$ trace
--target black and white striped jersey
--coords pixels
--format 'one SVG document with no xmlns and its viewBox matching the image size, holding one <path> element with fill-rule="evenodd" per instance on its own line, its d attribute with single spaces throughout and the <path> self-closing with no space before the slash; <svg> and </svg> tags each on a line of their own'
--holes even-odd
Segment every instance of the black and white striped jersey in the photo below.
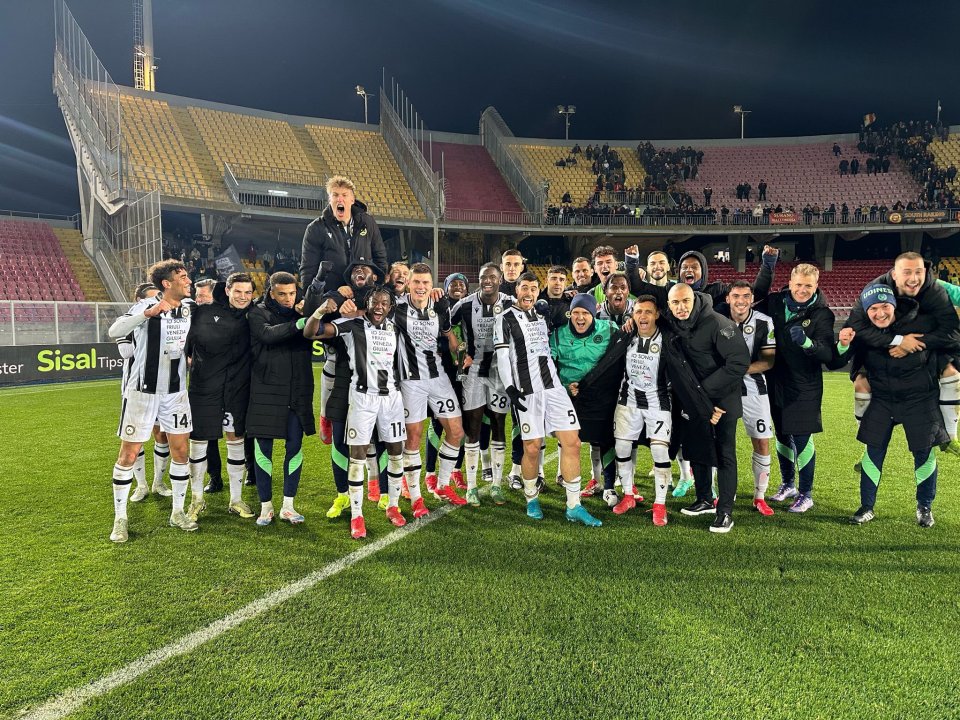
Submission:
<svg viewBox="0 0 960 720">
<path fill-rule="evenodd" d="M 401 346 L 400 355 L 400 367 L 402 380 L 423 380 L 437 378 L 443 371 L 441 359 L 438 353 L 438 341 L 451 327 L 450 321 L 449 302 L 445 300 L 435 304 L 431 298 L 423 310 L 417 309 L 410 300 L 408 295 L 404 295 L 394 308 L 393 319 L 400 333 Z"/>
<path fill-rule="evenodd" d="M 616 313 L 611 309 L 609 301 L 605 301 L 599 305 L 596 317 L 599 319 L 609 320 L 619 327 L 623 325 L 631 316 L 634 302 L 633 298 L 627 298 L 626 307 L 622 313 Z"/>
<path fill-rule="evenodd" d="M 451 324 L 461 326 L 467 347 L 466 352 L 474 361 L 466 371 L 467 375 L 479 377 L 489 377 L 492 369 L 496 373 L 494 351 L 494 325 L 505 309 L 512 303 L 513 299 L 504 293 L 499 293 L 496 302 L 492 304 L 485 304 L 480 298 L 479 291 L 461 299 L 451 310 Z"/>
<path fill-rule="evenodd" d="M 632 339 L 626 352 L 625 374 L 618 400 L 618 404 L 634 408 L 656 410 L 671 410 L 670 385 L 666 372 L 666 364 L 661 362 L 664 342 L 662 334 L 658 331 L 652 338 L 636 336 Z"/>
<path fill-rule="evenodd" d="M 364 316 L 355 318 L 342 318 L 333 322 L 338 335 L 344 342 L 352 373 L 352 386 L 358 391 L 365 394 L 386 395 L 400 388 L 400 378 L 398 352 L 399 344 L 398 329 L 392 320 L 386 319 L 381 326 L 376 326 Z"/>
<path fill-rule="evenodd" d="M 505 386 L 513 385 L 528 394 L 562 386 L 551 353 L 549 343 L 549 330 L 546 322 L 534 309 L 524 312 L 514 306 L 504 310 L 494 328 L 494 340 L 501 380 Z M 508 353 L 509 368 L 500 360 L 499 353 Z"/>
<path fill-rule="evenodd" d="M 196 303 L 190 299 L 183 299 L 178 307 L 151 318 L 146 318 L 143 313 L 162 299 L 160 294 L 141 300 L 113 323 L 107 333 L 111 339 L 120 340 L 130 336 L 134 350 L 124 374 L 123 393 L 133 390 L 151 394 L 176 393 L 187 389 L 186 379 L 187 369 L 184 349 Z"/>
<path fill-rule="evenodd" d="M 771 317 L 759 311 L 753 310 L 744 322 L 738 324 L 750 354 L 750 363 L 758 361 L 761 356 L 761 351 L 766 348 L 774 348 L 776 345 L 773 322 Z M 762 373 L 746 374 L 742 384 L 742 396 L 752 396 L 769 394 L 766 379 Z"/>
</svg>

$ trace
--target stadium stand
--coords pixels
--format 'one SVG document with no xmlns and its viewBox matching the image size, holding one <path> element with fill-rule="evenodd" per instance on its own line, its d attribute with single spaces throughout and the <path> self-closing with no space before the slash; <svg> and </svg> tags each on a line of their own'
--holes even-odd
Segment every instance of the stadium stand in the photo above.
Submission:
<svg viewBox="0 0 960 720">
<path fill-rule="evenodd" d="M 225 163 L 276 170 L 282 178 L 284 171 L 292 171 L 290 182 L 320 185 L 324 182 L 316 173 L 288 123 L 266 118 L 195 107 L 189 107 L 189 113 L 222 174 Z"/>
<path fill-rule="evenodd" d="M 376 132 L 341 127 L 307 124 L 306 129 L 330 167 L 335 168 L 337 173 L 350 177 L 356 185 L 358 198 L 365 203 L 372 214 L 409 219 L 424 219 L 424 214 L 410 187 L 381 135 Z"/>
<path fill-rule="evenodd" d="M 522 207 L 503 178 L 483 146 L 452 143 L 433 143 L 433 149 L 435 170 L 440 170 L 440 158 L 442 153 L 446 184 L 446 209 L 479 210 L 497 212 L 524 212 Z"/>
<path fill-rule="evenodd" d="M 182 196 L 187 194 L 210 199 L 226 200 L 228 196 L 222 180 L 222 171 L 218 174 L 210 160 L 208 168 L 202 168 L 175 118 L 174 109 L 165 101 L 124 94 L 120 95 L 122 127 L 135 184 L 143 190 L 158 187 L 163 194 Z"/>
<path fill-rule="evenodd" d="M 685 181 L 685 189 L 697 204 L 701 202 L 703 188 L 708 185 L 713 187 L 712 206 L 717 207 L 723 204 L 732 209 L 736 207 L 751 208 L 757 203 L 757 186 L 761 178 L 767 181 L 767 203 L 791 206 L 798 211 L 807 203 L 827 206 L 834 202 L 838 207 L 845 202 L 852 208 L 856 205 L 886 204 L 890 206 L 899 201 L 906 203 L 918 196 L 920 189 L 901 162 L 893 157 L 889 173 L 867 174 L 862 167 L 860 174 L 840 176 L 837 157 L 832 152 L 832 143 L 781 145 L 702 146 L 705 154 L 697 179 Z M 753 186 L 749 201 L 737 201 L 735 187 L 744 181 Z M 855 157 L 866 159 L 852 143 L 840 143 L 844 157 L 848 159 Z"/>
<path fill-rule="evenodd" d="M 950 135 L 946 142 L 931 142 L 928 147 L 933 156 L 936 163 L 940 168 L 946 170 L 952 165 L 955 169 L 960 163 L 960 135 Z M 947 185 L 955 191 L 960 187 L 960 181 L 955 173 L 953 179 L 947 181 Z"/>
<path fill-rule="evenodd" d="M 52 227 L 51 231 L 57 238 L 63 253 L 68 262 L 86 301 L 91 302 L 110 302 L 110 297 L 91 261 L 84 253 L 81 247 L 83 240 L 82 234 L 78 230 Z"/>
<path fill-rule="evenodd" d="M 0 221 L 0 298 L 7 299 L 46 301 L 50 300 L 67 301 L 83 301 L 87 299 L 64 253 L 58 238 L 46 224 L 11 220 Z"/>
<path fill-rule="evenodd" d="M 568 149 L 555 146 L 516 144 L 511 147 L 516 153 L 525 174 L 537 184 L 545 180 L 550 184 L 547 200 L 549 204 L 560 205 L 563 194 L 569 191 L 575 204 L 583 204 L 593 193 L 596 177 L 592 172 L 591 166 L 581 157 L 575 165 L 557 166 L 557 161 L 565 157 Z"/>
</svg>

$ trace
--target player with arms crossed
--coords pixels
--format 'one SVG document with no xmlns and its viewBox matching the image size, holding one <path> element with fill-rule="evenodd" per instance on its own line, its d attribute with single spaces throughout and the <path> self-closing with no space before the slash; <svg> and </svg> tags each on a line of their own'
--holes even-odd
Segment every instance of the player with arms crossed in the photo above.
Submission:
<svg viewBox="0 0 960 720">
<path fill-rule="evenodd" d="M 121 446 L 113 474 L 115 518 L 110 540 L 120 543 L 128 540 L 127 502 L 133 477 L 133 466 L 143 444 L 152 434 L 155 422 L 167 436 L 172 458 L 170 476 L 173 489 L 173 506 L 169 525 L 194 532 L 199 526 L 184 513 L 184 503 L 189 480 L 188 443 L 192 422 L 187 392 L 186 361 L 183 353 L 195 304 L 189 297 L 191 282 L 183 262 L 166 260 L 155 264 L 148 270 L 148 278 L 161 292 L 154 297 L 141 300 L 112 324 L 108 332 L 111 339 L 117 340 L 133 333 L 135 350 L 132 364 L 124 382 L 122 411 L 118 430 Z"/>
</svg>

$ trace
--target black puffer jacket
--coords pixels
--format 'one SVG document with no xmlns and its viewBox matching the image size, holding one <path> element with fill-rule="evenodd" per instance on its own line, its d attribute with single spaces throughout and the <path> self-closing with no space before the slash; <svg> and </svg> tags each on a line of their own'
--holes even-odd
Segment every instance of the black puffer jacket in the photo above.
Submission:
<svg viewBox="0 0 960 720">
<path fill-rule="evenodd" d="M 822 365 L 830 362 L 833 356 L 834 336 L 833 329 L 834 315 L 820 289 L 809 304 L 787 321 L 787 300 L 790 296 L 790 289 L 784 289 L 768 298 L 766 310 L 773 320 L 777 350 L 774 367 L 765 374 L 771 387 L 770 396 L 772 414 L 778 433 L 796 435 L 818 433 L 822 431 L 821 409 L 823 392 Z M 814 345 L 804 350 L 791 339 L 790 328 L 798 324 Z"/>
<path fill-rule="evenodd" d="M 713 310 L 709 296 L 696 292 L 693 311 L 687 320 L 679 321 L 671 316 L 669 322 L 675 336 L 670 342 L 671 347 L 689 364 L 703 389 L 714 405 L 726 411 L 727 418 L 739 418 L 742 414 L 741 388 L 743 378 L 750 363 L 749 352 L 742 335 L 734 323 Z"/>
<path fill-rule="evenodd" d="M 316 277 L 321 262 L 328 261 L 332 264 L 323 279 L 329 291 L 342 284 L 344 274 L 350 264 L 359 261 L 374 262 L 384 273 L 387 268 L 386 249 L 376 222 L 362 202 L 356 200 L 351 208 L 352 232 L 349 236 L 344 228 L 336 219 L 331 208 L 327 205 L 320 217 L 308 225 L 303 236 L 300 267 L 300 284 L 306 290 Z"/>
<path fill-rule="evenodd" d="M 251 379 L 250 401 L 247 417 L 247 434 L 252 437 L 281 439 L 285 437 L 289 409 L 293 410 L 299 418 L 306 435 L 316 433 L 312 401 L 314 386 L 312 362 L 312 344 L 297 326 L 300 315 L 294 310 L 281 307 L 267 292 L 264 301 L 255 306 L 249 313 L 251 348 L 253 361 Z"/>
<path fill-rule="evenodd" d="M 235 433 L 244 435 L 243 419 L 246 414 L 249 396 L 251 362 L 248 308 L 238 309 L 230 306 L 225 290 L 225 283 L 216 284 L 213 293 L 214 303 L 195 306 L 186 346 L 186 355 L 191 358 L 189 396 L 193 415 L 194 439 L 213 439 L 221 436 L 224 412 L 233 414 Z"/>
</svg>

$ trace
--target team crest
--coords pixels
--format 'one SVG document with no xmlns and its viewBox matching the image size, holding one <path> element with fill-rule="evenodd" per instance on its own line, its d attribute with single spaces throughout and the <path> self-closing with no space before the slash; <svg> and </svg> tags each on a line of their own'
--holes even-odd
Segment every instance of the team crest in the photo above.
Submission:
<svg viewBox="0 0 960 720">
<path fill-rule="evenodd" d="M 127 425 L 125 428 L 125 434 L 129 435 L 133 435 L 135 431 L 135 427 L 131 425 Z"/>
<path fill-rule="evenodd" d="M 650 352 L 651 354 L 655 354 L 659 353 L 661 347 L 657 344 L 655 343 L 650 345 Z"/>
<path fill-rule="evenodd" d="M 801 323 L 802 327 L 808 327 L 810 324 L 810 319 L 806 319 Z"/>
<path fill-rule="evenodd" d="M 357 437 L 357 433 L 356 429 L 352 428 L 348 431 L 348 435 L 351 439 L 355 439 Z"/>
<path fill-rule="evenodd" d="M 877 299 L 881 302 L 887 302 L 888 298 L 887 294 L 882 292 L 878 294 Z"/>
<path fill-rule="evenodd" d="M 570 310 L 565 313 L 565 317 L 569 319 L 571 316 Z"/>
<path fill-rule="evenodd" d="M 404 411 L 404 417 L 407 418 L 409 417 L 409 410 L 405 408 Z"/>
<path fill-rule="evenodd" d="M 594 344 L 599 344 L 603 342 L 604 341 L 604 337 L 600 335 L 596 335 L 593 340 Z"/>
<path fill-rule="evenodd" d="M 503 310 L 502 306 L 498 304 L 494 306 L 493 311 L 496 314 L 501 314 Z"/>
<path fill-rule="evenodd" d="M 189 306 L 185 305 L 183 305 L 181 309 L 181 317 L 184 318 L 189 318 L 190 314 L 190 310 Z"/>
<path fill-rule="evenodd" d="M 361 237 L 365 237 L 367 234 L 367 229 L 365 228 L 361 230 L 359 234 Z"/>
<path fill-rule="evenodd" d="M 432 318 L 436 317 L 437 314 L 433 308 L 428 309 L 428 316 Z"/>
<path fill-rule="evenodd" d="M 529 433 L 531 429 L 531 426 L 527 423 L 523 423 L 521 427 L 522 432 L 525 433 Z"/>
<path fill-rule="evenodd" d="M 743 328 L 743 330 L 744 334 L 749 335 L 754 333 L 754 327 L 748 325 Z"/>
<path fill-rule="evenodd" d="M 733 338 L 735 331 L 733 327 L 725 327 L 720 330 L 720 334 L 725 338 L 729 339 Z"/>
</svg>

